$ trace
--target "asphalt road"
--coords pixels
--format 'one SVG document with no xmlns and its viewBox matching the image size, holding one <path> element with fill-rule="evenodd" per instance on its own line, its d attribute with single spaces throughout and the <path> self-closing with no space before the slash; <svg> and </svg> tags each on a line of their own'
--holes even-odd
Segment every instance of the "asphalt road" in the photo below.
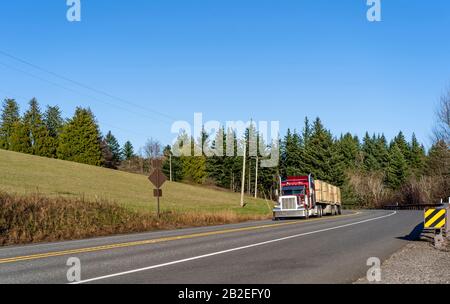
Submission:
<svg viewBox="0 0 450 304">
<path fill-rule="evenodd" d="M 81 283 L 87 284 L 102 283 L 170 283 L 191 284 L 218 283 L 229 284 L 242 283 L 246 284 L 311 283 L 351 283 L 365 275 L 368 269 L 367 260 L 373 256 L 383 261 L 407 243 L 406 237 L 422 222 L 422 213 L 413 211 L 362 211 L 347 213 L 340 217 L 280 222 L 263 221 L 232 225 L 130 235 L 57 243 L 4 248 L 0 249 L 0 283 L 68 283 L 67 273 L 70 268 L 67 264 L 69 258 L 78 258 L 81 263 Z"/>
</svg>

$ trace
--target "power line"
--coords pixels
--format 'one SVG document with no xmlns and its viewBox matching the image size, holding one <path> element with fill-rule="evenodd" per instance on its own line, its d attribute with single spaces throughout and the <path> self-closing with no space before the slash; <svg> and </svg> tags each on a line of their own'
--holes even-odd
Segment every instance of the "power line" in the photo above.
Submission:
<svg viewBox="0 0 450 304">
<path fill-rule="evenodd" d="M 176 119 L 166 114 L 134 103 L 101 90 L 95 88 L 64 76 L 51 71 L 29 62 L 16 56 L 10 54 L 1 50 L 0 49 L 0 54 L 29 66 L 58 78 L 59 78 L 76 85 L 83 88 L 108 97 L 122 102 L 127 104 L 153 113 L 171 120 L 172 121 Z"/>
<path fill-rule="evenodd" d="M 165 123 L 169 122 L 168 121 L 164 121 L 158 118 L 152 117 L 140 112 L 131 111 L 131 110 L 122 106 L 99 99 L 96 97 L 89 94 L 83 93 L 81 93 L 73 89 L 44 78 L 33 74 L 29 72 L 25 71 L 9 65 L 2 62 L 0 62 L 0 65 L 2 65 L 7 68 L 27 75 L 31 77 L 50 84 L 57 87 L 71 92 L 81 96 L 83 95 L 88 97 L 92 99 L 105 104 L 109 106 L 115 107 L 124 111 L 126 111 L 135 115 L 141 116 L 145 116 L 146 118 L 155 119 Z"/>
</svg>

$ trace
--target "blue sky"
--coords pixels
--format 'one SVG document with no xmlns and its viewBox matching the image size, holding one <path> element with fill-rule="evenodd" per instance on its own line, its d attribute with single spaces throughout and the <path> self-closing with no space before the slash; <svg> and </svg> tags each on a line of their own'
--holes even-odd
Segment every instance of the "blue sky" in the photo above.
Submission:
<svg viewBox="0 0 450 304">
<path fill-rule="evenodd" d="M 28 100 L 35 95 L 42 105 L 59 104 L 66 117 L 72 116 L 75 106 L 90 106 L 97 117 L 104 133 L 111 129 L 121 142 L 130 139 L 138 149 L 151 136 L 167 144 L 174 138 L 169 129 L 174 120 L 193 120 L 193 112 L 203 112 L 205 120 L 279 120 L 283 134 L 287 128 L 300 129 L 305 116 L 320 116 L 327 127 L 336 135 L 348 131 L 362 136 L 366 130 L 372 133 L 384 132 L 389 139 L 402 129 L 408 137 L 414 132 L 428 147 L 435 109 L 439 97 L 450 84 L 450 1 L 441 0 L 382 0 L 382 23 L 369 23 L 366 18 L 366 0 L 128 0 L 82 0 L 82 22 L 72 23 L 66 21 L 66 0 L 3 0 L 0 5 L 0 50 L 40 67 L 106 93 L 95 92 L 17 61 L 0 53 L 0 97 L 16 97 L 24 110 Z"/>
</svg>

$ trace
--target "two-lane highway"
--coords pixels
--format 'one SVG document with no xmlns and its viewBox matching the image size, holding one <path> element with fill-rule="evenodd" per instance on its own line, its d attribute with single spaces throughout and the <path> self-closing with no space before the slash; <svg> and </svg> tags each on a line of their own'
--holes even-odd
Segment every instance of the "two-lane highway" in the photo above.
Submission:
<svg viewBox="0 0 450 304">
<path fill-rule="evenodd" d="M 422 213 L 413 211 L 361 211 L 347 213 L 341 217 L 279 222 L 264 221 L 222 226 L 118 236 L 86 240 L 5 248 L 0 249 L 0 283 L 67 283 L 68 259 L 74 257 L 81 261 L 81 283 L 202 283 L 255 283 L 352 283 L 368 271 L 367 260 L 373 256 L 384 260 L 407 243 L 405 239 L 422 220 Z"/>
</svg>

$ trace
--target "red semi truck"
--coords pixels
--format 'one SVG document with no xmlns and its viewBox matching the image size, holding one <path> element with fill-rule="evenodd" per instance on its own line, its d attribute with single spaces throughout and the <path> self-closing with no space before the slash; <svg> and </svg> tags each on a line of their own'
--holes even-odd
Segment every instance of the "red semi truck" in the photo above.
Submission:
<svg viewBox="0 0 450 304">
<path fill-rule="evenodd" d="M 284 218 L 298 218 L 321 217 L 325 215 L 339 215 L 342 213 L 341 192 L 339 188 L 319 180 L 315 180 L 312 175 L 307 176 L 295 176 L 289 177 L 285 180 L 280 180 L 280 188 L 281 192 L 277 203 L 273 211 L 273 219 L 278 220 Z"/>
</svg>

